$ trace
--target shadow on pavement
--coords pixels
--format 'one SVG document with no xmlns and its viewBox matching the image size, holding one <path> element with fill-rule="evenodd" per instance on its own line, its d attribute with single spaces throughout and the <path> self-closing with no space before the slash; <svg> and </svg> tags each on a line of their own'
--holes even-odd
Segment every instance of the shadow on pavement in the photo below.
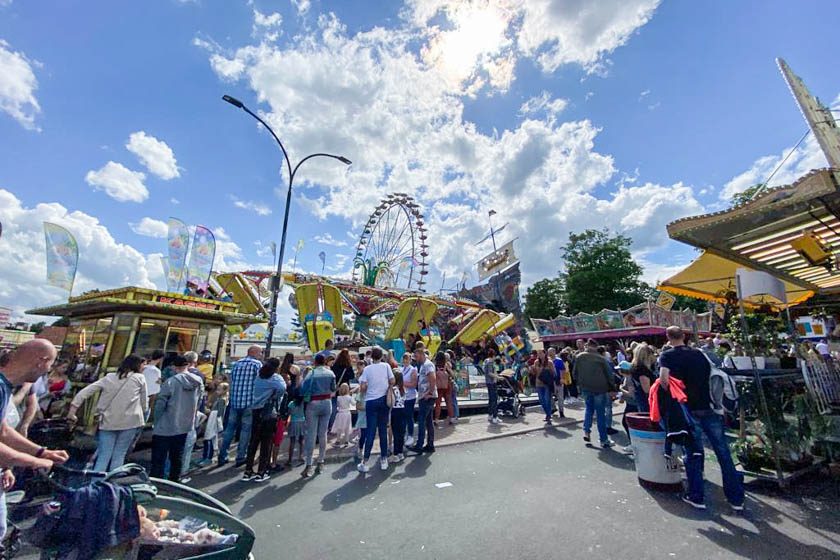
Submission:
<svg viewBox="0 0 840 560">
<path fill-rule="evenodd" d="M 697 510 L 681 501 L 679 493 L 661 492 L 647 489 L 647 493 L 665 511 L 674 516 L 689 520 L 713 522 L 716 526 L 697 528 L 698 533 L 720 547 L 732 552 L 733 557 L 766 558 L 804 558 L 810 560 L 837 559 L 839 546 L 832 550 L 821 545 L 805 543 L 782 532 L 776 527 L 795 524 L 813 532 L 821 539 L 839 545 L 836 520 L 828 510 L 825 515 L 811 515 L 793 516 L 763 502 L 748 496 L 745 511 L 741 513 L 734 512 L 725 500 L 721 486 L 706 481 L 706 498 L 707 510 Z M 830 534 L 819 531 L 818 527 L 824 527 Z"/>
<path fill-rule="evenodd" d="M 622 453 L 613 448 L 603 449 L 605 448 L 599 448 L 597 457 L 601 461 L 613 467 L 628 470 L 635 470 L 635 465 L 633 459 L 629 456 Z"/>
<path fill-rule="evenodd" d="M 326 494 L 321 500 L 321 507 L 322 511 L 333 511 L 345 505 L 355 502 L 374 493 L 384 481 L 392 478 L 389 471 L 383 471 L 379 470 L 378 465 L 374 465 L 367 475 L 360 473 L 355 477 L 351 478 L 341 487 Z"/>
<path fill-rule="evenodd" d="M 244 502 L 240 510 L 239 515 L 242 519 L 246 519 L 258 513 L 262 510 L 274 507 L 283 503 L 291 496 L 303 489 L 307 484 L 311 480 L 315 477 L 323 475 L 314 475 L 314 477 L 307 479 L 297 476 L 293 481 L 281 486 L 272 485 L 270 481 L 259 492 Z M 250 483 L 241 483 L 243 486 L 248 487 Z"/>
</svg>

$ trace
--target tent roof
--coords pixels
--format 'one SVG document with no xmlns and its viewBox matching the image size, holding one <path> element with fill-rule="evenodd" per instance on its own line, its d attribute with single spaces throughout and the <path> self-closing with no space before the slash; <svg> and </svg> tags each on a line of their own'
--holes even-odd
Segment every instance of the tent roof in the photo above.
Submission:
<svg viewBox="0 0 840 560">
<path fill-rule="evenodd" d="M 749 268 L 741 264 L 712 253 L 705 252 L 684 269 L 668 279 L 660 283 L 659 288 L 672 294 L 692 297 L 711 301 L 726 302 L 725 293 L 735 290 L 735 273 L 738 268 Z M 807 286 L 788 281 L 784 282 L 788 306 L 803 302 L 816 293 Z M 755 305 L 768 304 L 779 307 L 780 302 L 771 296 L 757 296 L 744 303 Z"/>
<path fill-rule="evenodd" d="M 840 293 L 840 267 L 829 270 L 821 266 L 812 266 L 794 250 L 790 243 L 806 230 L 814 232 L 833 253 L 840 254 L 840 210 L 839 169 L 822 169 L 810 172 L 792 184 L 766 190 L 754 199 L 744 204 L 719 212 L 677 220 L 667 226 L 670 237 L 713 253 L 751 269 L 767 272 L 778 278 L 818 293 Z"/>
</svg>

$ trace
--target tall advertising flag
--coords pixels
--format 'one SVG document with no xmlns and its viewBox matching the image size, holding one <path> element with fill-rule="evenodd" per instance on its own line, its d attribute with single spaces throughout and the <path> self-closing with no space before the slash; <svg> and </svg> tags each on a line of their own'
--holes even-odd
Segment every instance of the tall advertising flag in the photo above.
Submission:
<svg viewBox="0 0 840 560">
<path fill-rule="evenodd" d="M 216 242 L 212 231 L 204 226 L 198 225 L 195 230 L 187 271 L 187 281 L 203 291 L 207 290 L 215 256 Z"/>
<path fill-rule="evenodd" d="M 187 225 L 180 220 L 173 218 L 169 218 L 168 223 L 168 265 L 165 269 L 166 275 L 167 290 L 171 292 L 179 292 L 181 288 L 189 243 L 189 231 Z"/>
<path fill-rule="evenodd" d="M 44 222 L 44 228 L 46 243 L 47 275 L 47 283 L 65 289 L 71 293 L 77 269 L 79 252 L 77 243 L 73 235 L 63 227 L 52 223 Z"/>
</svg>

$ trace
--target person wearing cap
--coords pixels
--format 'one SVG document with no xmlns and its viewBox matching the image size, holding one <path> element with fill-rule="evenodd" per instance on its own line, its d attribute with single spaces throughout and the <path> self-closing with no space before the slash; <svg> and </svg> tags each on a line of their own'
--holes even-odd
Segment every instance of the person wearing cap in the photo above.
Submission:
<svg viewBox="0 0 840 560">
<path fill-rule="evenodd" d="M 199 371 L 204 378 L 206 384 L 210 384 L 213 380 L 214 371 L 213 358 L 213 354 L 208 350 L 203 350 L 198 356 L 198 364 L 196 369 Z"/>
</svg>

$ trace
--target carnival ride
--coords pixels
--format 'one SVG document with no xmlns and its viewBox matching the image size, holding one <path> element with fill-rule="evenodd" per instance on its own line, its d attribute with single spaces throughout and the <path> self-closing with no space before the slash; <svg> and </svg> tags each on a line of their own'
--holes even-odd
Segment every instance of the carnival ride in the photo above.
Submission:
<svg viewBox="0 0 840 560">
<path fill-rule="evenodd" d="M 423 289 L 428 271 L 428 237 L 421 208 L 409 194 L 393 193 L 383 198 L 364 225 L 357 247 L 351 278 L 336 278 L 293 272 L 283 273 L 282 283 L 295 291 L 288 301 L 298 312 L 311 351 L 321 351 L 329 339 L 335 341 L 336 332 L 349 335 L 346 345 L 359 346 L 374 343 L 393 350 L 399 359 L 407 342 L 422 341 L 430 352 L 435 352 L 442 343 L 441 327 L 445 325 L 453 330 L 462 329 L 448 343 L 470 344 L 485 336 L 499 337 L 516 322 L 512 316 L 485 309 L 479 303 L 463 298 L 425 293 Z M 271 271 L 248 270 L 237 274 L 251 281 L 260 299 L 267 300 L 270 295 Z"/>
<path fill-rule="evenodd" d="M 363 229 L 357 245 L 352 278 L 354 282 L 381 288 L 392 288 L 423 291 L 423 287 L 426 283 L 425 277 L 428 273 L 428 256 L 427 233 L 420 207 L 409 194 L 402 193 L 392 193 L 383 198 L 371 214 Z"/>
</svg>

